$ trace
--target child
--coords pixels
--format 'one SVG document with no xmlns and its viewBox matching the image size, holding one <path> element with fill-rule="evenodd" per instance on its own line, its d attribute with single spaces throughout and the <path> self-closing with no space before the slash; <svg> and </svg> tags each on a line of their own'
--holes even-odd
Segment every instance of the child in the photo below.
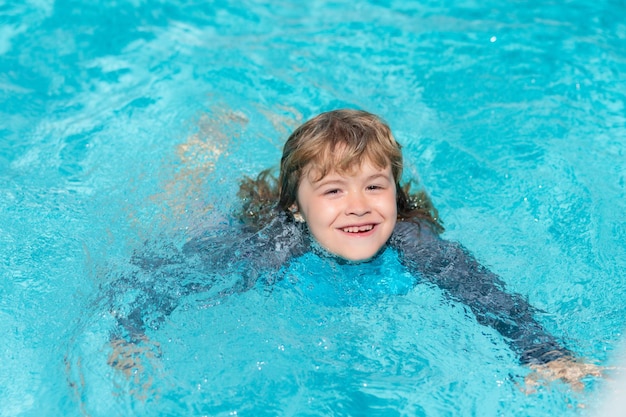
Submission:
<svg viewBox="0 0 626 417">
<path fill-rule="evenodd" d="M 229 244 L 218 236 L 209 235 L 189 241 L 180 253 L 173 250 L 133 258 L 138 271 L 115 285 L 130 288 L 140 285 L 144 288 L 134 302 L 117 309 L 117 319 L 127 335 L 115 335 L 115 339 L 144 340 L 145 325 L 155 326 L 176 307 L 179 296 L 195 292 L 210 292 L 218 299 L 226 295 L 251 289 L 263 275 L 267 286 L 282 278 L 278 272 L 292 260 L 311 251 L 340 263 L 365 263 L 375 261 L 385 250 L 395 251 L 401 262 L 412 274 L 439 286 L 452 298 L 468 305 L 479 323 L 498 330 L 520 358 L 521 363 L 529 365 L 548 378 L 559 378 L 581 388 L 580 379 L 588 375 L 599 375 L 595 367 L 576 361 L 572 352 L 565 348 L 533 318 L 534 310 L 520 295 L 506 293 L 504 283 L 494 274 L 482 266 L 460 245 L 439 238 L 443 228 L 429 199 L 424 192 L 411 193 L 409 187 L 400 185 L 403 165 L 401 150 L 387 125 L 373 114 L 354 110 L 337 110 L 318 115 L 295 130 L 285 143 L 278 180 L 274 180 L 269 171 L 264 171 L 255 179 L 247 178 L 242 182 L 239 195 L 243 203 L 240 217 L 249 236 Z M 222 272 L 237 270 L 238 281 L 233 285 Z M 203 270 L 214 278 L 208 283 Z M 192 275 L 188 265 L 195 265 Z"/>
<path fill-rule="evenodd" d="M 403 164 L 401 150 L 387 125 L 375 115 L 363 111 L 337 110 L 318 115 L 295 130 L 284 146 L 277 185 L 267 170 L 254 179 L 246 178 L 239 191 L 244 203 L 241 219 L 254 230 L 265 228 L 253 246 L 265 243 L 275 258 L 263 258 L 264 266 L 284 264 L 292 257 L 311 250 L 352 262 L 369 262 L 388 246 L 397 251 L 403 264 L 412 272 L 444 289 L 451 297 L 469 306 L 479 323 L 492 327 L 502 334 L 523 363 L 531 366 L 549 378 L 560 378 L 580 388 L 580 379 L 590 374 L 598 375 L 597 368 L 576 361 L 572 352 L 561 346 L 533 317 L 534 310 L 520 295 L 505 293 L 505 285 L 497 276 L 482 266 L 461 245 L 439 238 L 443 228 L 429 199 L 424 191 L 412 195 L 408 186 L 400 186 Z"/>
</svg>

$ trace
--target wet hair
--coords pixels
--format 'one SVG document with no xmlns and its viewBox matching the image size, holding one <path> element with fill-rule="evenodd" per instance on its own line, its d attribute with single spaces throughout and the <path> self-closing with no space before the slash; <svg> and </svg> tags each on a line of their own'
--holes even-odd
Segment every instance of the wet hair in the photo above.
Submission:
<svg viewBox="0 0 626 417">
<path fill-rule="evenodd" d="M 313 180 L 318 181 L 331 172 L 341 174 L 351 174 L 366 161 L 378 168 L 384 169 L 390 166 L 396 187 L 396 195 L 398 219 L 412 221 L 424 220 L 433 231 L 441 233 L 443 229 L 436 210 L 427 194 L 422 190 L 414 194 L 410 192 L 410 183 L 400 186 L 403 164 L 401 147 L 395 139 L 388 125 L 376 115 L 360 110 L 341 109 L 322 113 L 301 125 L 290 136 L 284 145 L 278 178 L 273 173 L 272 169 L 263 171 L 255 178 L 246 177 L 241 181 L 238 195 L 242 200 L 243 206 L 239 217 L 249 226 L 259 229 L 276 215 L 276 210 L 289 212 L 296 201 L 298 188 L 304 175 L 314 175 Z"/>
</svg>

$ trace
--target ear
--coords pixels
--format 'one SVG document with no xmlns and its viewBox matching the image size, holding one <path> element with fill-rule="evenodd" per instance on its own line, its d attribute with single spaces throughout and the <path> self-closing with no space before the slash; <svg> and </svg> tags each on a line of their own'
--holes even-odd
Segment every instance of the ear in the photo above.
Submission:
<svg viewBox="0 0 626 417">
<path fill-rule="evenodd" d="M 295 203 L 291 205 L 289 209 L 295 221 L 299 223 L 304 223 L 305 221 L 304 217 L 303 217 L 298 208 L 297 203 Z"/>
</svg>

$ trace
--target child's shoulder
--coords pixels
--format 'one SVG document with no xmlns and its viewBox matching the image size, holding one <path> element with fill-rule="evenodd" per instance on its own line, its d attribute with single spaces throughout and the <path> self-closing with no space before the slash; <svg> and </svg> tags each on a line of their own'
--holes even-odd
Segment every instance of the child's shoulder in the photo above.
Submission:
<svg viewBox="0 0 626 417">
<path fill-rule="evenodd" d="M 398 220 L 394 228 L 393 237 L 398 238 L 409 238 L 431 239 L 440 239 L 439 229 L 429 221 L 427 219 L 415 218 L 414 219 Z"/>
</svg>

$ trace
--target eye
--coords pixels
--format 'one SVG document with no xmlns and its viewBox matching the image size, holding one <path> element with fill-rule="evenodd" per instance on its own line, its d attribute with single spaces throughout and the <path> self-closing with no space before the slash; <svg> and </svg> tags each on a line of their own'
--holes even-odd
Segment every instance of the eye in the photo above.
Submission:
<svg viewBox="0 0 626 417">
<path fill-rule="evenodd" d="M 380 190 L 384 189 L 384 187 L 380 185 L 374 184 L 367 186 L 368 191 L 369 190 Z"/>
<path fill-rule="evenodd" d="M 331 189 L 325 190 L 323 194 L 326 195 L 335 195 L 339 193 L 340 191 L 340 189 L 335 188 Z"/>
</svg>

